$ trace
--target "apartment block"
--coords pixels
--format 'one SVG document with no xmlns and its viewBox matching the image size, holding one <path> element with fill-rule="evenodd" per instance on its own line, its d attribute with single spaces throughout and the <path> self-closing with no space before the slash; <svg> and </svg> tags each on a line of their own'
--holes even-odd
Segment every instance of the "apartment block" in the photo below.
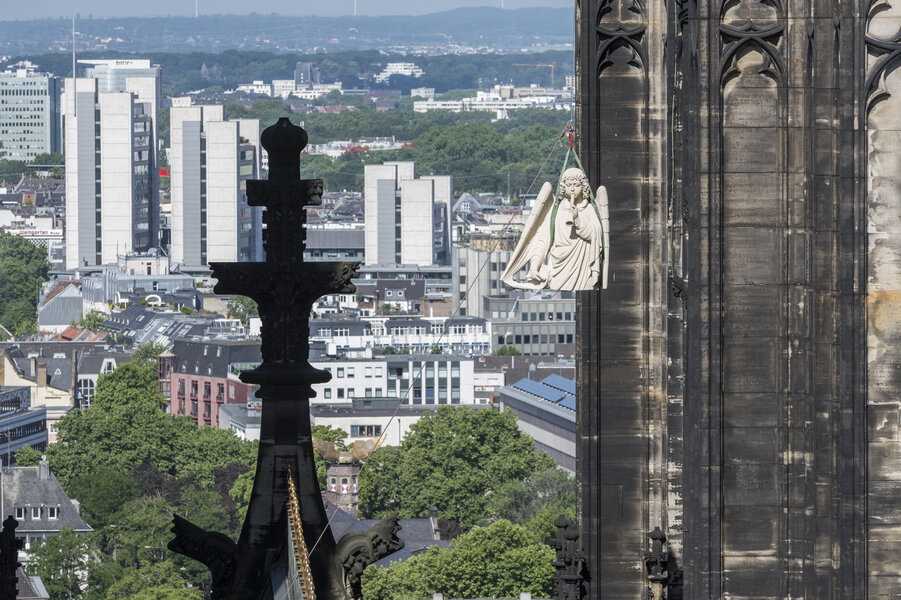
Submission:
<svg viewBox="0 0 901 600">
<path fill-rule="evenodd" d="M 240 381 L 237 376 L 243 370 L 257 366 L 261 360 L 259 341 L 231 341 L 212 339 L 175 340 L 171 353 L 158 358 L 161 381 L 168 375 L 170 412 L 176 415 L 190 415 L 198 425 L 219 426 L 219 408 L 225 404 L 246 404 L 253 393 L 253 386 Z"/>
<path fill-rule="evenodd" d="M 31 162 L 38 154 L 62 151 L 60 104 L 61 83 L 59 78 L 49 74 L 37 72 L 35 65 L 25 61 L 18 64 L 12 69 L 0 73 L 0 142 L 4 159 Z"/>
<path fill-rule="evenodd" d="M 158 106 L 157 79 L 126 78 L 125 91 L 101 91 L 96 78 L 66 79 L 63 100 L 66 166 L 66 265 L 67 269 L 115 263 L 119 254 L 134 251 L 145 251 L 157 245 L 159 214 L 157 161 L 155 148 L 156 115 Z"/>
<path fill-rule="evenodd" d="M 224 109 L 221 105 L 172 107 L 170 114 L 171 134 L 171 258 L 190 267 L 202 267 L 211 262 L 262 261 L 262 209 L 247 204 L 246 180 L 260 178 L 260 121 L 253 119 L 224 120 Z"/>
<path fill-rule="evenodd" d="M 395 398 L 407 405 L 470 405 L 475 403 L 472 358 L 454 355 L 412 355 L 392 355 L 369 359 L 312 360 L 311 364 L 317 368 L 329 371 L 333 377 L 329 382 L 312 386 L 316 394 L 313 403 L 338 404 L 342 403 L 351 404 L 357 399 Z M 373 437 L 372 430 L 360 433 L 351 432 L 353 437 Z"/>
<path fill-rule="evenodd" d="M 447 264 L 449 243 L 448 224 L 449 207 L 452 196 L 452 178 L 448 176 L 415 178 L 415 164 L 411 162 L 388 162 L 381 165 L 366 165 L 364 173 L 365 250 L 365 265 L 396 264 L 427 266 L 433 264 Z"/>
<path fill-rule="evenodd" d="M 472 234 L 468 245 L 457 244 L 452 247 L 453 285 L 453 306 L 457 314 L 484 317 L 490 316 L 483 305 L 486 297 L 494 296 L 505 296 L 510 290 L 500 279 L 506 268 L 519 237 L 514 234 L 499 236 L 487 234 Z"/>
</svg>

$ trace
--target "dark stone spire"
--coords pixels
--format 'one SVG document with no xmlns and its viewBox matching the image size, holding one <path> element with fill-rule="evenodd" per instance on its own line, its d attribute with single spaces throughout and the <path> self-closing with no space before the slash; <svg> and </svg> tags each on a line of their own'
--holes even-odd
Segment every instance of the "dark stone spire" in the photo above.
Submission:
<svg viewBox="0 0 901 600">
<path fill-rule="evenodd" d="M 252 496 L 240 538 L 236 546 L 219 534 L 205 532 L 176 516 L 171 549 L 206 563 L 213 573 L 213 598 L 240 600 L 272 598 L 273 588 L 280 584 L 272 577 L 286 561 L 295 559 L 289 554 L 287 508 L 289 497 L 288 477 L 295 477 L 295 489 L 300 508 L 305 545 L 310 549 L 310 567 L 318 600 L 344 600 L 355 596 L 359 586 L 347 588 L 348 575 L 354 575 L 371 560 L 385 556 L 376 547 L 359 548 L 359 543 L 341 545 L 345 550 L 353 545 L 353 552 L 340 550 L 331 532 L 319 488 L 314 459 L 308 404 L 313 394 L 312 385 L 330 380 L 330 374 L 309 365 L 309 315 L 314 301 L 328 293 L 352 293 L 356 263 L 304 263 L 305 207 L 321 204 L 322 180 L 299 180 L 300 153 L 308 142 L 306 132 L 283 118 L 263 132 L 260 140 L 269 153 L 270 180 L 247 181 L 248 205 L 264 207 L 266 263 L 211 263 L 217 293 L 246 295 L 257 301 L 262 322 L 262 365 L 240 375 L 243 382 L 258 384 L 263 406 L 259 452 Z M 396 536 L 396 520 L 389 520 L 389 525 L 374 529 L 367 537 L 367 545 L 381 541 L 385 549 L 403 546 Z M 381 540 L 386 531 L 390 539 Z"/>
</svg>

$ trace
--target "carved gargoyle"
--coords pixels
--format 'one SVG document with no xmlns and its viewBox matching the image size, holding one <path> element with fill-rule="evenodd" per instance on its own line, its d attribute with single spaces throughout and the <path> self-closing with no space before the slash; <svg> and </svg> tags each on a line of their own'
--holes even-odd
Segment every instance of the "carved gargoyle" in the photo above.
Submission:
<svg viewBox="0 0 901 600">
<path fill-rule="evenodd" d="M 401 528 L 397 514 L 382 520 L 366 531 L 357 531 L 346 534 L 341 539 L 336 548 L 336 558 L 344 568 L 345 578 L 348 593 L 356 600 L 361 599 L 361 576 L 367 566 L 403 548 L 405 543 L 396 535 Z"/>
<path fill-rule="evenodd" d="M 176 537 L 168 543 L 169 550 L 181 554 L 205 564 L 211 572 L 212 578 L 212 587 L 211 600 L 217 600 L 226 597 L 231 587 L 235 571 L 237 546 L 233 540 L 224 534 L 206 531 L 194 525 L 185 519 L 174 514 L 172 532 Z"/>
</svg>

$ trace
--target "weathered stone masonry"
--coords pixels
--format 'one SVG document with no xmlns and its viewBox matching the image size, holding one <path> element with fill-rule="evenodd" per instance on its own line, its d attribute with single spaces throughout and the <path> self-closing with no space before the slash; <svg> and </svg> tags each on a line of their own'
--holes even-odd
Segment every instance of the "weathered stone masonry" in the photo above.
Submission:
<svg viewBox="0 0 901 600">
<path fill-rule="evenodd" d="M 670 598 L 900 598 L 901 582 L 896 557 L 901 549 L 901 102 L 901 9 L 881 0 L 838 2 L 831 0 L 581 0 L 576 2 L 579 148 L 593 186 L 606 185 L 610 196 L 612 253 L 609 290 L 579 294 L 579 461 L 582 539 L 589 563 L 588 598 L 646 598 L 649 594 L 643 556 L 651 548 L 647 533 L 660 526 L 672 552 Z"/>
</svg>

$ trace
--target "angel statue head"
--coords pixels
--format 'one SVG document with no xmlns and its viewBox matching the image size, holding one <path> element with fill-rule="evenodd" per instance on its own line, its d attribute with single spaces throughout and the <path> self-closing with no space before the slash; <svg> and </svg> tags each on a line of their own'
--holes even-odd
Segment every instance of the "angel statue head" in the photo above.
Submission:
<svg viewBox="0 0 901 600">
<path fill-rule="evenodd" d="M 590 185 L 588 179 L 582 170 L 578 168 L 573 167 L 567 169 L 562 175 L 558 192 L 558 197 L 571 198 L 575 204 L 582 200 L 586 200 L 590 198 Z"/>
</svg>

